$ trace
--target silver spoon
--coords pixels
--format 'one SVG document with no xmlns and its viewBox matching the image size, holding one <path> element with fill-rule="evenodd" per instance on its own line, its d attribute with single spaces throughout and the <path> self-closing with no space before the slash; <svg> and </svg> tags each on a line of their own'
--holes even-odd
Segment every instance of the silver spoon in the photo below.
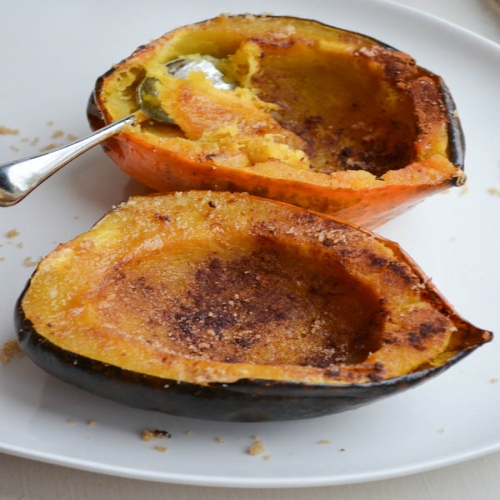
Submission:
<svg viewBox="0 0 500 500">
<path fill-rule="evenodd" d="M 107 139 L 123 131 L 126 125 L 136 123 L 136 114 L 134 113 L 103 128 L 85 138 L 44 154 L 0 165 L 0 207 L 10 206 L 19 202 L 49 177 L 78 156 Z M 170 74 L 180 78 L 186 78 L 189 73 L 196 70 L 204 72 L 211 81 L 215 87 L 222 89 L 233 89 L 235 85 L 223 81 L 223 74 L 206 58 L 194 59 L 180 58 L 165 64 Z M 153 78 L 146 78 L 139 87 L 137 93 L 140 109 L 148 116 L 157 121 L 173 124 L 174 122 L 162 108 L 160 99 L 158 97 L 157 80 Z"/>
</svg>

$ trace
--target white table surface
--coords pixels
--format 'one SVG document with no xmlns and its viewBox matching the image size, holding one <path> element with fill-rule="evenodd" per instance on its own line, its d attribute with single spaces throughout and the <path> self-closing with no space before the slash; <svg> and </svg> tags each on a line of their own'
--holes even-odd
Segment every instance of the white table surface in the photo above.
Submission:
<svg viewBox="0 0 500 500">
<path fill-rule="evenodd" d="M 264 500 L 293 500 L 297 499 L 324 500 L 334 498 L 338 500 L 372 500 L 376 499 L 433 500 L 443 499 L 464 500 L 500 500 L 500 452 L 471 461 L 429 472 L 401 478 L 346 486 L 321 487 L 308 489 L 256 489 L 208 488 L 155 483 L 107 476 L 37 462 L 8 455 L 0 454 L 0 500 L 31 500 L 35 499 L 62 500 L 106 499 L 111 500 L 134 500 L 140 498 L 146 500 L 194 499 L 243 500 L 258 498 Z M 495 0 L 398 0 L 398 2 L 427 12 L 466 28 L 500 44 L 500 3 Z"/>
</svg>

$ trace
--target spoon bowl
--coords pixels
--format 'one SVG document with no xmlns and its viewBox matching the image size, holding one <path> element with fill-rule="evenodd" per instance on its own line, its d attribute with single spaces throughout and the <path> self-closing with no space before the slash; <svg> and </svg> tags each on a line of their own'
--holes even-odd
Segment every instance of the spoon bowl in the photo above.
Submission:
<svg viewBox="0 0 500 500">
<path fill-rule="evenodd" d="M 191 72 L 200 71 L 210 80 L 214 87 L 223 90 L 232 90 L 236 87 L 234 83 L 225 81 L 223 73 L 218 70 L 211 60 L 207 58 L 198 58 L 194 59 L 186 58 L 179 58 L 164 64 L 170 74 L 178 78 L 186 79 Z M 162 84 L 157 78 L 149 77 L 144 79 L 138 88 L 137 95 L 141 110 L 149 117 L 157 121 L 166 123 L 175 124 L 168 114 L 163 108 L 159 95 L 158 85 Z"/>
</svg>

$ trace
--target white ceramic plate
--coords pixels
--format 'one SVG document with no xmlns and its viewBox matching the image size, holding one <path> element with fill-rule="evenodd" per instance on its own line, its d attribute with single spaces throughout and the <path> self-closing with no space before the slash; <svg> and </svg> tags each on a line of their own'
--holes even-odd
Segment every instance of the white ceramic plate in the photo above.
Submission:
<svg viewBox="0 0 500 500">
<path fill-rule="evenodd" d="M 176 26 L 209 18 L 221 12 L 267 12 L 307 17 L 368 34 L 414 55 L 420 64 L 444 76 L 460 110 L 468 146 L 466 166 L 470 187 L 435 196 L 381 229 L 381 233 L 403 244 L 463 316 L 480 327 L 500 332 L 498 288 L 500 277 L 500 198 L 495 190 L 500 188 L 500 48 L 468 32 L 412 10 L 378 0 L 313 0 L 189 1 L 172 3 L 153 0 L 86 0 L 39 2 L 18 0 L 2 7 L 0 34 L 2 77 L 0 81 L 0 125 L 19 130 L 19 135 L 0 135 L 1 160 L 5 161 L 36 153 L 45 145 L 67 142 L 69 133 L 80 137 L 88 133 L 84 109 L 95 78 L 138 46 Z M 45 375 L 25 357 L 0 366 L 0 450 L 7 453 L 96 472 L 159 481 L 201 485 L 255 487 L 286 487 L 350 483 L 397 476 L 451 464 L 500 449 L 500 386 L 499 343 L 494 340 L 437 379 L 404 394 L 349 413 L 298 422 L 255 424 L 201 422 L 127 408 L 88 394 Z M 119 172 L 100 149 L 95 149 L 62 170 L 18 206 L 0 209 L 0 345 L 15 336 L 12 320 L 15 301 L 33 269 L 30 264 L 62 242 L 89 228 L 106 210 L 142 188 Z M 173 435 L 165 442 L 143 442 L 139 436 L 142 429 L 163 428 Z M 245 453 L 255 434 L 261 436 L 267 459 Z M 165 454 L 153 449 L 156 444 L 169 446 Z"/>
</svg>

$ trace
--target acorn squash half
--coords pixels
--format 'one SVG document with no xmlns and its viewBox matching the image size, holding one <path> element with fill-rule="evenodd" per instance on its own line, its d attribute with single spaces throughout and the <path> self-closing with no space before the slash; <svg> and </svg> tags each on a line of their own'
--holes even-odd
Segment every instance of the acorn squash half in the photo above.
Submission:
<svg viewBox="0 0 500 500">
<path fill-rule="evenodd" d="M 349 409 L 407 389 L 443 371 L 491 338 L 491 334 L 461 319 L 412 260 L 393 242 L 335 219 L 282 203 L 238 193 L 193 191 L 174 194 L 134 197 L 108 214 L 89 231 L 60 246 L 41 261 L 19 302 L 16 314 L 20 346 L 33 361 L 49 373 L 89 391 L 132 406 L 196 418 L 233 421 L 284 420 L 318 416 Z"/>
<path fill-rule="evenodd" d="M 201 189 L 239 191 L 286 202 L 331 215 L 371 228 L 378 226 L 432 194 L 465 182 L 463 167 L 464 144 L 462 132 L 453 100 L 442 78 L 417 65 L 409 55 L 366 36 L 300 18 L 241 15 L 224 16 L 179 28 L 140 48 L 97 80 L 88 108 L 88 117 L 95 130 L 138 110 L 137 87 L 145 77 L 154 77 L 161 82 L 163 106 L 177 125 L 170 125 L 149 120 L 141 121 L 107 142 L 106 151 L 118 166 L 129 175 L 158 191 Z M 237 84 L 236 90 L 216 90 L 200 72 L 194 72 L 185 80 L 168 74 L 165 64 L 180 57 L 210 57 L 226 77 Z"/>
</svg>

